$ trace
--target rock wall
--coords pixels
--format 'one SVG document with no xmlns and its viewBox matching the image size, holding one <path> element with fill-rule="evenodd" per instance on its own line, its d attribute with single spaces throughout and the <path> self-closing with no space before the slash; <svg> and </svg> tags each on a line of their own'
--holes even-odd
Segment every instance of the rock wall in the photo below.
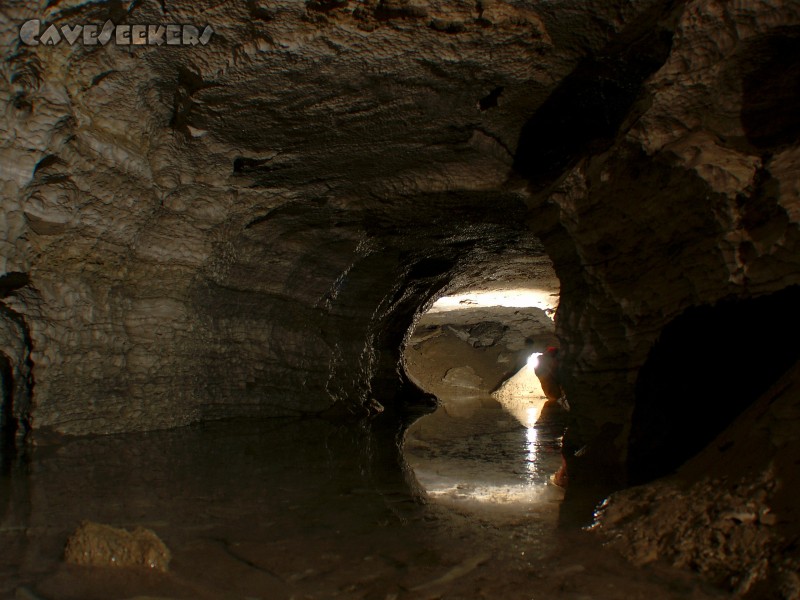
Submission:
<svg viewBox="0 0 800 600">
<path fill-rule="evenodd" d="M 795 363 L 785 374 L 705 449 L 681 467 L 675 476 L 615 493 L 603 504 L 593 530 L 606 538 L 607 544 L 640 566 L 658 561 L 693 570 L 739 597 L 760 598 L 796 598 L 800 592 L 798 539 L 800 535 L 800 523 L 796 499 L 800 483 L 797 466 L 800 459 L 800 363 Z"/>
<path fill-rule="evenodd" d="M 626 458 L 638 373 L 663 328 L 690 307 L 712 305 L 724 298 L 754 298 L 798 283 L 800 254 L 798 231 L 800 149 L 797 122 L 800 94 L 797 83 L 800 12 L 796 4 L 770 1 L 744 2 L 691 1 L 646 14 L 620 35 L 622 46 L 612 41 L 603 53 L 583 62 L 562 85 L 562 103 L 544 104 L 524 128 L 520 146 L 528 150 L 517 162 L 530 181 L 532 213 L 550 212 L 552 223 L 540 231 L 562 281 L 562 297 L 558 317 L 558 332 L 564 347 L 565 371 L 573 376 L 565 384 L 576 417 L 565 447 L 581 451 L 581 458 L 569 457 L 575 476 L 596 477 L 597 465 L 621 465 Z M 580 122 L 600 122 L 594 129 L 581 128 L 548 155 L 539 147 L 535 134 L 547 123 L 566 123 L 578 107 L 589 113 Z M 791 343 L 789 331 L 776 334 L 782 343 Z M 616 477 L 623 482 L 626 473 L 620 467 Z M 544 129 L 556 137 L 557 128 Z"/>
<path fill-rule="evenodd" d="M 3 307 L 17 315 L 30 335 L 34 406 L 14 405 L 39 430 L 79 433 L 148 429 L 237 414 L 295 415 L 337 409 L 363 415 L 392 404 L 401 346 L 416 313 L 442 286 L 503 249 L 543 252 L 524 225 L 525 209 L 519 192 L 503 186 L 512 160 L 510 148 L 531 92 L 543 94 L 570 62 L 560 52 L 544 65 L 533 58 L 553 47 L 542 21 L 534 12 L 503 3 L 477 8 L 474 3 L 436 3 L 423 10 L 386 2 L 307 3 L 292 1 L 264 3 L 45 3 L 9 2 L 2 11 L 2 43 L 14 50 L 4 59 L 2 139 L 2 274 L 19 274 L 26 282 L 3 296 Z M 56 26 L 106 22 L 211 24 L 215 33 L 206 47 L 24 45 L 19 36 L 20 25 L 33 17 Z M 17 348 L 8 359 L 20 365 L 28 356 Z M 4 329 L 4 348 L 20 337 Z"/>
</svg>

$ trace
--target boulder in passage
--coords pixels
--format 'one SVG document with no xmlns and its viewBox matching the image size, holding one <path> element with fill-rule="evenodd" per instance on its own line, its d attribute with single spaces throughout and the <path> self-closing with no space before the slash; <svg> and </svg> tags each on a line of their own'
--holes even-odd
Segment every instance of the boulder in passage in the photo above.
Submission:
<svg viewBox="0 0 800 600">
<path fill-rule="evenodd" d="M 161 539 L 150 529 L 138 527 L 131 532 L 123 529 L 84 520 L 68 540 L 65 551 L 65 562 L 86 566 L 145 567 L 166 572 L 171 558 L 171 553 Z"/>
</svg>

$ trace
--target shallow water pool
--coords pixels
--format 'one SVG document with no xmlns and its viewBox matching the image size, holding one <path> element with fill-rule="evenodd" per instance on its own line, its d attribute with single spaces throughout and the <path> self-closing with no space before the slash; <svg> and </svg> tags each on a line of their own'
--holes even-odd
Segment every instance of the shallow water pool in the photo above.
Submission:
<svg viewBox="0 0 800 600">
<path fill-rule="evenodd" d="M 352 598 L 386 600 L 405 598 L 713 598 L 693 579 L 670 571 L 638 570 L 601 548 L 587 531 L 558 529 L 555 510 L 513 512 L 498 519 L 434 502 L 416 489 L 414 479 L 404 467 L 394 436 L 378 424 L 371 426 L 340 426 L 319 419 L 299 420 L 235 421 L 143 434 L 70 439 L 29 449 L 6 461 L 0 481 L 0 596 L 4 598 L 81 599 L 173 598 L 268 599 Z M 166 574 L 144 569 L 82 567 L 63 563 L 65 540 L 84 519 L 126 528 L 141 526 L 153 529 L 171 550 L 173 559 Z"/>
</svg>

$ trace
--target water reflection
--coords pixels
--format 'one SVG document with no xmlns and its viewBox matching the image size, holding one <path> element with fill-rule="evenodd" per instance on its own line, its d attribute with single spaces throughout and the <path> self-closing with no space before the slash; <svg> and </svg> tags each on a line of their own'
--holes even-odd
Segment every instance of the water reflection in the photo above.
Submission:
<svg viewBox="0 0 800 600">
<path fill-rule="evenodd" d="M 546 522 L 555 526 L 559 504 L 564 492 L 550 481 L 560 465 L 559 431 L 549 423 L 537 422 L 526 426 L 492 398 L 484 398 L 481 406 L 464 416 L 450 416 L 445 406 L 416 422 L 407 433 L 405 446 L 407 459 L 420 483 L 431 499 L 460 510 L 465 510 L 480 516 L 494 516 L 501 513 L 516 517 L 535 513 Z"/>
<path fill-rule="evenodd" d="M 543 420 L 541 415 L 546 399 L 532 365 L 526 365 L 491 396 L 473 395 L 453 392 L 442 398 L 442 406 L 434 413 L 424 417 L 412 425 L 406 436 L 406 456 L 417 478 L 432 499 L 458 509 L 486 515 L 496 515 L 499 511 L 514 515 L 537 514 L 537 518 L 557 519 L 558 506 L 564 492 L 552 483 L 552 477 L 561 464 L 560 447 L 563 425 L 560 415 L 551 413 Z"/>
<path fill-rule="evenodd" d="M 530 479 L 534 481 L 538 472 L 537 463 L 537 445 L 538 433 L 535 426 L 531 426 L 526 429 L 526 439 L 527 443 L 526 452 L 527 450 L 526 458 Z"/>
<path fill-rule="evenodd" d="M 0 576 L 0 597 L 13 597 L 17 586 L 35 587 L 43 598 L 127 598 L 138 594 L 200 598 L 241 597 L 245 591 L 256 597 L 284 598 L 322 586 L 331 592 L 344 585 L 340 579 L 325 580 L 349 554 L 362 558 L 375 555 L 376 528 L 402 544 L 417 531 L 405 523 L 422 521 L 421 508 L 407 486 L 391 436 L 377 434 L 368 427 L 340 427 L 320 420 L 228 422 L 153 433 L 67 440 L 57 445 L 35 447 L 29 465 L 11 469 L 0 478 L 0 546 L 4 550 Z M 170 574 L 141 573 L 131 580 L 129 575 L 66 565 L 61 560 L 67 536 L 85 519 L 127 528 L 150 527 L 163 539 L 175 557 Z M 366 575 L 356 569 L 348 586 Z M 393 583 L 386 589 L 399 585 L 397 574 L 392 571 Z M 339 539 L 346 530 L 347 542 Z"/>
<path fill-rule="evenodd" d="M 434 502 L 422 505 L 407 484 L 391 426 L 339 426 L 317 419 L 221 423 L 145 434 L 62 440 L 58 444 L 36 446 L 28 463 L 19 458 L 0 478 L 0 597 L 54 600 L 129 600 L 137 597 L 190 598 L 199 600 L 296 599 L 409 600 L 423 598 L 500 598 L 509 599 L 593 597 L 598 588 L 611 600 L 640 597 L 685 598 L 649 581 L 618 558 L 604 556 L 586 532 L 575 532 L 577 543 L 563 531 L 555 532 L 555 516 L 543 511 L 537 519 L 522 513 L 486 528 L 472 512 L 468 518 Z M 486 449 L 491 453 L 469 493 L 483 505 L 510 506 L 523 499 L 533 506 L 558 506 L 554 486 L 546 485 L 546 474 L 551 470 L 553 434 L 540 422 L 528 429 L 494 399 L 484 398 L 478 422 L 465 420 L 460 441 L 442 445 L 447 463 L 460 460 L 473 465 Z M 84 518 L 129 530 L 137 526 L 152 527 L 174 556 L 167 574 L 135 569 L 77 567 L 62 562 L 65 540 Z M 496 427 L 486 434 L 486 419 Z"/>
</svg>

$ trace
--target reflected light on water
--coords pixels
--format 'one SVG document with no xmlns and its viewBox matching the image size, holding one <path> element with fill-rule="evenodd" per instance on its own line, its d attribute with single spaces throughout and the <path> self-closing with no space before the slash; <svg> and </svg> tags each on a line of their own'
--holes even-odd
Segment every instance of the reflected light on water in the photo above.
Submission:
<svg viewBox="0 0 800 600">
<path fill-rule="evenodd" d="M 457 484 L 446 487 L 442 486 L 426 490 L 429 496 L 440 500 L 463 501 L 469 501 L 492 504 L 504 504 L 529 503 L 555 495 L 553 489 L 545 485 L 492 485 L 470 484 Z"/>
<path fill-rule="evenodd" d="M 508 411 L 514 416 L 525 429 L 517 430 L 519 438 L 509 429 L 500 430 L 492 445 L 499 448 L 505 443 L 515 444 L 521 450 L 516 466 L 506 462 L 503 451 L 494 459 L 466 463 L 463 453 L 454 458 L 461 467 L 452 470 L 436 460 L 427 464 L 415 463 L 416 476 L 430 497 L 445 503 L 466 508 L 470 505 L 523 505 L 525 510 L 535 509 L 534 503 L 546 503 L 560 500 L 562 491 L 549 484 L 549 474 L 557 469 L 557 461 L 546 448 L 554 442 L 547 431 L 541 431 L 536 425 L 539 418 L 543 402 L 528 398 L 515 404 L 506 396 L 503 403 Z M 513 446 L 507 446 L 510 452 Z"/>
<path fill-rule="evenodd" d="M 526 429 L 526 463 L 529 476 L 534 476 L 538 473 L 537 456 L 537 447 L 538 433 L 536 429 L 532 424 Z"/>
<path fill-rule="evenodd" d="M 529 442 L 530 440 L 530 436 L 535 434 L 531 434 L 531 430 L 534 430 L 534 426 L 538 420 L 541 412 L 542 404 L 535 404 L 528 407 L 525 412 L 525 417 L 523 424 L 527 429 Z"/>
<path fill-rule="evenodd" d="M 526 428 L 532 428 L 540 416 L 541 408 L 547 400 L 529 358 L 528 363 L 523 368 L 501 386 L 502 387 L 491 395 Z M 531 356 L 536 356 L 542 353 L 535 353 Z"/>
</svg>

